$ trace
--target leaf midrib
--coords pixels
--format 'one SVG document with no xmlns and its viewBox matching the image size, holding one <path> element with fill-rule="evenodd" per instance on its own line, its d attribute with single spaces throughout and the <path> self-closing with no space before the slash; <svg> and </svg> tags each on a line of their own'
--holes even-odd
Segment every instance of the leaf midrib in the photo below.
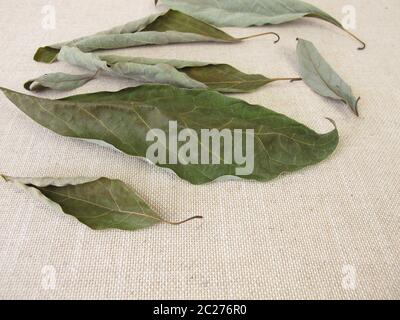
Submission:
<svg viewBox="0 0 400 320">
<path fill-rule="evenodd" d="M 163 220 L 159 218 L 143 213 L 140 213 L 132 211 L 121 210 L 117 210 L 114 208 L 110 208 L 96 203 L 91 201 L 75 197 L 51 190 L 45 189 L 46 192 L 49 192 L 67 199 L 74 200 L 86 203 L 99 208 L 108 210 L 108 213 L 120 213 L 124 214 L 141 216 L 161 222 Z"/>
<path fill-rule="evenodd" d="M 306 53 L 311 63 L 317 74 L 322 81 L 327 87 L 330 90 L 340 99 L 343 99 L 343 97 L 336 92 L 324 78 L 323 74 L 320 73 L 319 70 L 315 64 L 313 58 L 312 60 L 311 54 L 309 51 L 307 46 L 305 46 Z"/>
</svg>

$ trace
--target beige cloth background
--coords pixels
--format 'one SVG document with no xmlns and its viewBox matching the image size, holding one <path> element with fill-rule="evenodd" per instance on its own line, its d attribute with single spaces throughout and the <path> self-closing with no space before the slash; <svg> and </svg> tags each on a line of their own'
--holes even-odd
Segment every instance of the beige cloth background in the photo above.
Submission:
<svg viewBox="0 0 400 320">
<path fill-rule="evenodd" d="M 259 38 L 236 45 L 209 44 L 135 48 L 119 51 L 139 56 L 186 59 L 229 63 L 247 71 L 273 76 L 295 76 L 297 72 L 295 49 L 297 36 L 313 41 L 327 59 L 363 98 L 360 107 L 361 116 L 358 120 L 345 105 L 318 96 L 302 83 L 279 83 L 239 97 L 286 114 L 321 132 L 330 131 L 331 125 L 324 117 L 334 118 L 339 128 L 342 141 L 335 154 L 322 164 L 277 179 L 271 183 L 223 182 L 202 186 L 193 186 L 143 161 L 100 147 L 58 136 L 36 124 L 19 111 L 1 94 L 0 101 L 0 173 L 15 176 L 106 176 L 127 182 L 166 218 L 177 220 L 194 215 L 204 215 L 205 219 L 176 227 L 163 225 L 135 233 L 116 231 L 94 232 L 70 217 L 57 212 L 9 185 L 0 182 L 0 298 L 206 299 L 349 298 L 400 298 L 399 260 L 400 256 L 400 132 L 400 50 L 400 4 L 398 0 L 346 0 L 312 1 L 337 17 L 343 17 L 342 6 L 355 5 L 357 15 L 357 34 L 369 44 L 365 52 L 356 51 L 358 44 L 342 32 L 323 22 L 307 19 L 281 26 L 243 29 L 229 28 L 229 32 L 237 36 L 272 30 L 281 33 L 282 41 L 274 46 L 271 38 Z M 62 71 L 80 73 L 78 69 L 59 63 L 52 65 L 35 63 L 32 59 L 36 47 L 99 31 L 155 12 L 154 0 L 84 1 L 29 0 L 12 1 L 0 0 L 0 62 L 1 86 L 23 91 L 22 82 L 47 72 Z M 116 90 L 133 84 L 125 80 L 103 78 L 73 92 L 79 93 L 103 90 Z M 42 7 L 49 4 L 56 9 L 56 30 L 42 29 Z M 65 94 L 48 94 L 47 97 L 60 97 Z"/>
</svg>

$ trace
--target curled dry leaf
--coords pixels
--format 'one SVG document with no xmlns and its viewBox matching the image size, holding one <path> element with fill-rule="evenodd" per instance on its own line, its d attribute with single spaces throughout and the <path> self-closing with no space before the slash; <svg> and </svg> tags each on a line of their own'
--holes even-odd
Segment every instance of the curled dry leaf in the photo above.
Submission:
<svg viewBox="0 0 400 320">
<path fill-rule="evenodd" d="M 280 24 L 296 20 L 303 17 L 317 18 L 328 22 L 343 30 L 362 44 L 360 50 L 365 48 L 366 44 L 353 34 L 346 30 L 340 22 L 329 14 L 310 4 L 303 1 L 295 0 L 200 0 L 162 0 L 157 2 L 164 4 L 170 8 L 181 11 L 213 25 L 221 27 L 241 27 L 258 26 L 272 24 Z"/>
<path fill-rule="evenodd" d="M 297 54 L 300 67 L 300 72 L 305 83 L 314 91 L 322 96 L 335 99 L 340 100 L 347 104 L 357 116 L 359 115 L 358 108 L 358 103 L 360 99 L 355 97 L 350 86 L 344 81 L 326 61 L 311 42 L 302 39 L 298 39 Z"/>
<path fill-rule="evenodd" d="M 38 78 L 29 81 L 24 84 L 24 88 L 31 91 L 41 91 L 49 88 L 55 90 L 73 90 L 78 88 L 84 85 L 96 77 L 96 74 L 90 74 L 74 75 L 63 73 L 53 73 L 49 74 L 46 74 Z"/>
<path fill-rule="evenodd" d="M 26 191 L 39 200 L 49 205 L 57 211 L 61 211 L 76 218 L 82 223 L 95 230 L 112 229 L 119 229 L 132 231 L 150 227 L 160 223 L 165 223 L 177 225 L 198 218 L 202 218 L 197 216 L 182 222 L 176 223 L 169 222 L 162 218 L 156 212 L 127 185 L 121 181 L 104 178 L 97 179 L 85 178 L 17 178 L 2 176 L 5 180 L 14 184 Z"/>
<path fill-rule="evenodd" d="M 279 38 L 278 34 L 270 32 L 243 38 L 237 38 L 233 37 L 219 29 L 185 14 L 174 10 L 168 10 L 168 11 L 137 20 L 93 35 L 80 38 L 70 41 L 46 46 L 38 49 L 34 57 L 35 61 L 50 63 L 54 62 L 57 58 L 57 56 L 63 46 L 71 46 L 79 48 L 82 52 L 92 52 L 98 50 L 104 50 L 124 48 L 148 45 L 163 45 L 173 43 L 209 42 L 235 43 L 246 39 L 262 35 L 273 34 Z"/>
<path fill-rule="evenodd" d="M 98 73 L 104 73 L 111 76 L 123 77 L 134 80 L 141 83 L 152 83 L 167 84 L 183 88 L 200 88 L 204 89 L 208 88 L 217 91 L 229 93 L 248 92 L 253 91 L 271 82 L 282 80 L 302 80 L 298 78 L 268 78 L 262 75 L 256 74 L 246 74 L 227 64 L 216 64 L 204 62 L 200 62 L 176 60 L 156 59 L 129 57 L 114 55 L 97 55 L 93 53 L 85 53 L 74 47 L 63 47 L 58 55 L 58 60 Z M 45 87 L 58 90 L 71 90 L 84 85 L 95 77 L 92 75 L 74 76 L 59 73 L 46 75 L 25 84 L 26 89 L 34 91 L 40 90 Z"/>
<path fill-rule="evenodd" d="M 58 100 L 44 99 L 23 94 L 6 89 L 2 89 L 5 94 L 18 108 L 40 124 L 61 135 L 90 141 L 113 147 L 129 155 L 148 158 L 148 150 L 155 143 L 147 139 L 148 133 L 154 129 L 166 133 L 172 133 L 170 125 L 175 122 L 178 131 L 189 129 L 191 146 L 196 146 L 194 152 L 214 161 L 207 162 L 193 161 L 185 162 L 170 159 L 185 157 L 186 153 L 177 155 L 170 145 L 162 144 L 169 159 L 164 164 L 156 161 L 158 166 L 172 170 L 180 177 L 194 184 L 204 184 L 223 177 L 237 177 L 249 180 L 268 181 L 286 172 L 291 172 L 320 162 L 333 153 L 337 146 L 339 139 L 337 128 L 326 134 L 319 134 L 307 127 L 283 115 L 256 105 L 251 105 L 241 100 L 225 96 L 214 91 L 189 89 L 181 89 L 165 85 L 144 85 L 136 88 L 129 88 L 116 92 L 103 92 L 74 96 Z M 215 149 L 206 149 L 200 140 L 193 137 L 201 136 L 203 129 L 233 132 L 238 132 L 242 140 L 242 132 L 253 131 L 252 138 L 246 145 L 246 159 L 253 156 L 252 171 L 245 173 L 239 172 L 242 168 L 235 162 L 228 162 L 220 157 L 215 157 Z M 221 138 L 220 149 L 232 152 L 232 145 Z M 177 141 L 178 148 L 187 145 L 188 141 Z M 247 153 L 247 147 L 252 141 L 254 149 Z"/>
</svg>

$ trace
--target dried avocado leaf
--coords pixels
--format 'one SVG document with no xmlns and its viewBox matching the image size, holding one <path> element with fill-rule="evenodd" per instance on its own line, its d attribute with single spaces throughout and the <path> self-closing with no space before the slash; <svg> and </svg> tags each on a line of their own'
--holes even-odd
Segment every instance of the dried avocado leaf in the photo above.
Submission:
<svg viewBox="0 0 400 320">
<path fill-rule="evenodd" d="M 322 56 L 311 42 L 302 39 L 298 39 L 297 54 L 300 67 L 300 72 L 303 77 L 304 82 L 314 91 L 322 96 L 342 101 L 348 105 L 357 116 L 359 116 L 358 107 L 358 103 L 360 99 L 355 97 L 350 86 L 341 78 Z"/>
<path fill-rule="evenodd" d="M 242 132 L 253 131 L 253 157 L 252 171 L 244 174 L 238 172 L 242 167 L 236 162 L 228 163 L 221 158 L 217 158 L 220 162 L 210 162 L 206 164 L 202 161 L 185 163 L 181 162 L 171 162 L 171 148 L 166 146 L 166 152 L 170 154 L 169 160 L 165 163 L 157 163 L 158 166 L 172 170 L 180 177 L 194 184 L 204 184 L 223 177 L 233 177 L 261 181 L 268 181 L 286 172 L 291 172 L 320 162 L 333 153 L 337 146 L 339 139 L 337 128 L 326 134 L 319 134 L 307 127 L 283 115 L 256 105 L 251 105 L 242 100 L 231 98 L 210 90 L 181 89 L 165 85 L 145 85 L 135 88 L 129 88 L 116 92 L 103 92 L 74 96 L 59 100 L 44 99 L 19 93 L 6 89 L 2 89 L 5 94 L 18 108 L 40 124 L 63 136 L 78 138 L 111 146 L 129 155 L 140 157 L 148 157 L 148 150 L 154 144 L 146 139 L 149 132 L 156 128 L 166 133 L 171 132 L 170 127 L 171 122 L 176 123 L 178 130 L 189 129 L 200 137 L 202 130 L 226 129 L 230 132 L 237 130 Z M 204 150 L 203 141 L 194 139 L 198 153 Z M 214 149 L 206 149 L 206 157 L 214 159 Z M 230 147 L 221 141 L 221 150 Z M 185 142 L 179 142 L 179 147 L 183 146 Z"/>
<path fill-rule="evenodd" d="M 302 80 L 299 78 L 268 78 L 262 75 L 256 74 L 246 74 L 229 65 L 177 60 L 157 59 L 140 58 L 111 55 L 97 55 L 93 53 L 85 53 L 74 47 L 63 47 L 58 55 L 58 60 L 98 73 L 104 73 L 113 76 L 122 77 L 134 80 L 141 83 L 152 83 L 167 84 L 183 88 L 206 88 L 222 92 L 228 93 L 251 92 L 271 82 L 282 80 Z M 83 85 L 94 77 L 83 78 L 88 81 L 75 82 L 75 87 L 69 78 L 74 76 L 65 75 L 64 78 L 58 74 L 54 75 L 50 74 L 31 81 L 26 84 L 25 88 L 32 91 L 46 87 L 53 89 L 64 90 L 71 90 Z M 30 86 L 31 82 L 37 82 L 41 84 L 41 87 Z M 50 80 L 55 79 L 54 84 Z M 47 81 L 42 81 L 44 77 Z"/>
<path fill-rule="evenodd" d="M 119 229 L 132 231 L 150 227 L 160 223 L 165 223 L 177 225 L 193 219 L 202 218 L 197 216 L 178 223 L 172 223 L 165 220 L 156 212 L 127 185 L 121 181 L 104 178 L 97 178 L 93 179 L 89 178 L 17 178 L 1 176 L 4 180 L 15 184 L 39 200 L 49 205 L 55 210 L 63 212 L 76 218 L 82 223 L 95 230 L 112 229 Z"/>
</svg>

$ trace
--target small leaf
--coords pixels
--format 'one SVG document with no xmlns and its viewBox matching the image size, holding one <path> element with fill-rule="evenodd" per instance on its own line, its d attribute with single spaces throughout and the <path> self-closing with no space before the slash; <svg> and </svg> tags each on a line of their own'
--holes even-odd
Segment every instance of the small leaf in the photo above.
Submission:
<svg viewBox="0 0 400 320">
<path fill-rule="evenodd" d="M 80 87 L 84 85 L 96 76 L 92 74 L 72 75 L 63 73 L 53 73 L 51 74 L 47 74 L 33 80 L 28 81 L 24 84 L 24 88 L 31 91 L 40 91 L 48 88 L 55 90 L 72 90 Z"/>
<path fill-rule="evenodd" d="M 92 53 L 84 53 L 77 48 L 73 47 L 63 47 L 58 56 L 58 60 L 93 71 L 105 73 L 112 76 L 118 76 L 131 79 L 143 83 L 152 83 L 167 84 L 183 88 L 207 88 L 222 92 L 232 93 L 245 92 L 251 92 L 271 82 L 281 80 L 302 80 L 297 78 L 278 78 L 272 79 L 261 75 L 244 73 L 227 64 L 215 64 L 200 62 L 174 60 L 141 58 L 118 56 L 114 55 L 108 56 L 96 55 Z M 41 84 L 47 87 L 57 87 L 58 83 L 52 84 L 47 81 L 47 85 Z M 66 86 L 64 90 L 69 90 Z"/>
<path fill-rule="evenodd" d="M 57 211 L 61 211 L 76 218 L 82 223 L 95 230 L 112 229 L 117 229 L 133 231 L 149 227 L 159 223 L 180 224 L 199 217 L 194 217 L 185 221 L 177 223 L 172 223 L 167 221 L 162 218 L 128 186 L 121 181 L 104 178 L 97 179 L 83 178 L 15 178 L 3 176 L 6 181 L 11 182 L 26 191 L 39 200 L 49 205 Z"/>
<path fill-rule="evenodd" d="M 332 68 L 321 55 L 313 44 L 307 40 L 299 39 L 297 47 L 297 54 L 300 67 L 300 72 L 303 77 L 304 82 L 313 90 L 322 96 L 340 100 L 349 105 L 354 113 L 358 116 L 358 103 L 360 98 L 357 99 L 353 94 L 351 88 Z"/>
<path fill-rule="evenodd" d="M 319 134 L 303 125 L 281 114 L 276 113 L 261 106 L 251 105 L 241 100 L 228 97 L 213 91 L 180 89 L 165 85 L 145 85 L 135 88 L 129 88 L 116 92 L 101 92 L 90 94 L 73 96 L 59 100 L 45 99 L 22 94 L 6 89 L 2 89 L 5 94 L 18 108 L 40 124 L 61 135 L 85 140 L 103 145 L 111 146 L 129 155 L 146 158 L 148 149 L 155 143 L 147 140 L 148 133 L 153 129 L 158 129 L 165 133 L 173 133 L 170 128 L 171 122 L 175 123 L 179 131 L 190 128 L 199 138 L 204 130 L 225 129 L 230 133 L 238 129 L 239 133 L 253 131 L 250 142 L 246 144 L 246 161 L 243 165 L 235 161 L 229 162 L 219 156 L 216 162 L 192 161 L 187 163 L 172 161 L 176 151 L 165 145 L 165 152 L 171 154 L 166 162 L 155 161 L 158 166 L 172 170 L 180 177 L 194 184 L 204 184 L 223 177 L 237 177 L 249 180 L 268 181 L 286 172 L 291 172 L 321 162 L 335 151 L 339 139 L 337 129 L 325 134 Z M 202 140 L 194 139 L 195 146 L 198 154 L 205 152 L 206 157 L 215 159 L 214 149 L 206 148 Z M 228 141 L 225 146 L 225 140 L 221 139 L 221 150 L 231 150 Z M 240 172 L 247 163 L 252 170 L 245 173 Z M 178 142 L 179 148 L 185 143 Z"/>
<path fill-rule="evenodd" d="M 234 43 L 249 38 L 269 34 L 273 34 L 280 38 L 274 33 L 267 33 L 244 38 L 235 38 L 219 29 L 180 12 L 174 10 L 170 10 L 165 12 L 157 14 L 104 31 L 91 36 L 82 37 L 74 40 L 44 47 L 38 49 L 34 57 L 35 61 L 50 63 L 55 61 L 60 50 L 64 46 L 76 47 L 85 52 L 133 47 L 148 45 L 163 45 L 173 43 L 206 42 L 217 42 Z"/>
<path fill-rule="evenodd" d="M 280 24 L 296 20 L 303 17 L 317 18 L 328 22 L 338 27 L 348 33 L 362 44 L 361 50 L 365 48 L 365 43 L 358 38 L 343 27 L 339 21 L 327 13 L 312 5 L 303 1 L 295 0 L 200 0 L 161 0 L 160 2 L 170 8 L 181 11 L 213 25 L 221 27 L 240 27 L 259 26 L 271 24 Z"/>
</svg>

